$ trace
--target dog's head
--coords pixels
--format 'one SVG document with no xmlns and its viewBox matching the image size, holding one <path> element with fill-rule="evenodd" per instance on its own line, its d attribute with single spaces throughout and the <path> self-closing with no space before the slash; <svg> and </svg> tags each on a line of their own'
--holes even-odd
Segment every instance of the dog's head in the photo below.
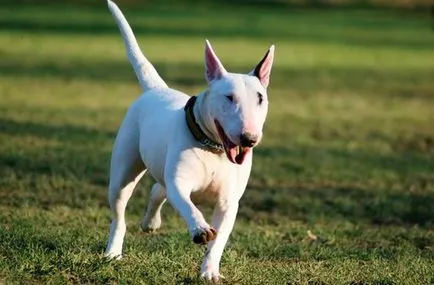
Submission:
<svg viewBox="0 0 434 285">
<path fill-rule="evenodd" d="M 262 137 L 262 130 L 266 117 L 268 108 L 267 89 L 270 77 L 274 54 L 274 45 L 269 49 L 262 60 L 258 64 L 249 74 L 239 74 L 227 72 L 213 50 L 209 42 L 206 40 L 205 55 L 205 76 L 209 86 L 208 92 L 204 101 L 204 105 L 206 117 L 204 119 L 207 125 L 216 136 L 223 144 L 227 156 L 230 161 L 237 164 L 242 164 L 248 152 L 259 143 Z"/>
</svg>

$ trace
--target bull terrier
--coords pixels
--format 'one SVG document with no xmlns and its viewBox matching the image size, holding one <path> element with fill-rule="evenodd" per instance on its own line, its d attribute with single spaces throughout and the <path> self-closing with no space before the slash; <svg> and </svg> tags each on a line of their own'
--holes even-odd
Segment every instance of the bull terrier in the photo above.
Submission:
<svg viewBox="0 0 434 285">
<path fill-rule="evenodd" d="M 219 272 L 219 264 L 226 243 L 234 225 L 240 200 L 245 190 L 251 170 L 253 148 L 261 141 L 263 124 L 266 118 L 268 107 L 267 93 L 274 54 L 274 46 L 270 47 L 263 58 L 249 74 L 228 73 L 206 39 L 205 48 L 205 78 L 208 84 L 207 89 L 198 95 L 192 97 L 169 87 L 142 53 L 132 30 L 121 11 L 113 1 L 107 0 L 109 9 L 112 13 L 122 35 L 128 56 L 144 93 L 130 106 L 121 125 L 114 143 L 111 159 L 108 198 L 112 214 L 112 220 L 107 248 L 104 255 L 110 258 L 121 258 L 123 242 L 126 230 L 125 209 L 136 185 L 145 173 L 149 172 L 156 181 L 151 190 L 149 201 L 141 226 L 144 231 L 156 231 L 161 225 L 161 208 L 167 199 L 186 222 L 194 243 L 207 244 L 208 248 L 201 266 L 201 277 L 215 282 L 222 278 Z M 195 204 L 201 201 L 207 201 L 215 204 L 211 225 L 207 222 Z"/>
</svg>

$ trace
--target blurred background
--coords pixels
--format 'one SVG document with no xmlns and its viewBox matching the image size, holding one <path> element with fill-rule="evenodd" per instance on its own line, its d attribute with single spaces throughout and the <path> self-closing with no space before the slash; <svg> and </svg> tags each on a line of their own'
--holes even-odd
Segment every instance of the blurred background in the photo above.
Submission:
<svg viewBox="0 0 434 285">
<path fill-rule="evenodd" d="M 277 45 L 269 92 L 270 109 L 263 142 L 255 151 L 254 165 L 248 188 L 241 202 L 239 217 L 222 265 L 228 283 L 249 284 L 343 284 L 427 284 L 433 282 L 434 231 L 434 28 L 432 2 L 427 0 L 388 0 L 165 1 L 118 0 L 118 4 L 131 25 L 145 54 L 170 86 L 194 95 L 205 89 L 203 61 L 204 39 L 209 39 L 226 68 L 233 72 L 249 72 L 257 63 L 271 44 Z M 142 181 L 128 207 L 127 259 L 120 265 L 105 263 L 101 259 L 110 220 L 106 193 L 111 146 L 122 118 L 131 102 L 140 95 L 139 85 L 127 59 L 121 37 L 104 0 L 62 1 L 1 0 L 0 10 L 0 280 L 35 282 L 116 283 L 121 281 L 159 283 L 193 282 L 202 250 L 191 247 L 185 226 L 170 206 L 165 206 L 162 234 L 143 237 L 138 226 L 152 181 L 148 176 Z M 143 254 L 156 251 L 151 257 Z"/>
</svg>

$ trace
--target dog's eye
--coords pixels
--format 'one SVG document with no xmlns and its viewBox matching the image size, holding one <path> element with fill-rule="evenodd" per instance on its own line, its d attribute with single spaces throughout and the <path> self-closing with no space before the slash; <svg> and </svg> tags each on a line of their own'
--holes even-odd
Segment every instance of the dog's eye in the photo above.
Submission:
<svg viewBox="0 0 434 285">
<path fill-rule="evenodd" d="M 258 105 L 261 105 L 263 101 L 263 95 L 259 92 L 257 92 L 258 98 Z"/>
<path fill-rule="evenodd" d="M 227 95 L 226 98 L 231 102 L 233 102 L 234 98 L 233 99 L 233 95 Z"/>
</svg>

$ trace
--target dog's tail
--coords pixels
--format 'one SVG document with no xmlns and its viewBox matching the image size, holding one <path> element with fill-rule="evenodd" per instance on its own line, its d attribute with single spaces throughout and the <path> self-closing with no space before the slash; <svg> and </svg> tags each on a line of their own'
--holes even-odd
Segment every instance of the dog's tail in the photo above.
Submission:
<svg viewBox="0 0 434 285">
<path fill-rule="evenodd" d="M 155 88 L 167 88 L 168 86 L 160 76 L 153 66 L 146 58 L 143 54 L 138 45 L 137 41 L 131 28 L 123 14 L 116 4 L 110 0 L 107 0 L 108 5 L 109 9 L 114 17 L 123 38 L 129 60 L 133 67 L 140 84 L 144 91 Z"/>
</svg>

